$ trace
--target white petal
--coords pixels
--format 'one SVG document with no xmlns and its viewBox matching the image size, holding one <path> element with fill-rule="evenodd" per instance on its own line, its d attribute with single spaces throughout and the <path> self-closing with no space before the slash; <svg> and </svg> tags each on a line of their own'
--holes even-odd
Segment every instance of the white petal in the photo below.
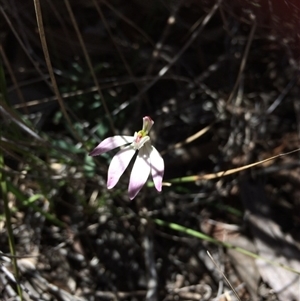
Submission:
<svg viewBox="0 0 300 301">
<path fill-rule="evenodd" d="M 150 157 L 151 165 L 151 172 L 154 184 L 157 190 L 160 191 L 162 190 L 162 183 L 164 172 L 164 161 L 163 159 L 157 150 L 152 146 L 151 147 Z"/>
<path fill-rule="evenodd" d="M 107 187 L 109 189 L 113 188 L 119 180 L 121 176 L 122 175 L 129 164 L 136 151 L 130 146 L 128 146 L 118 152 L 113 158 L 109 166 L 108 172 Z"/>
<path fill-rule="evenodd" d="M 104 153 L 120 146 L 130 143 L 132 143 L 134 138 L 133 136 L 114 136 L 105 139 L 92 151 L 88 154 L 91 156 L 96 156 Z"/>
<path fill-rule="evenodd" d="M 136 197 L 136 196 L 146 182 L 149 176 L 150 172 L 150 161 L 148 147 L 147 149 L 144 145 L 139 151 L 131 173 L 129 185 L 128 189 L 129 195 L 129 196 L 131 200 Z"/>
</svg>

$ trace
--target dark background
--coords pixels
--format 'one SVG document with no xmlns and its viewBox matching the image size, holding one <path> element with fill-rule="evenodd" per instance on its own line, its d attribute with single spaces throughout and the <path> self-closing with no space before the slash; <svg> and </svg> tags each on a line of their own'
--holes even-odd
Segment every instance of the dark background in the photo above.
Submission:
<svg viewBox="0 0 300 301">
<path fill-rule="evenodd" d="M 226 300 L 224 292 L 231 289 L 205 252 L 210 251 L 220 270 L 224 272 L 242 300 L 298 300 L 300 293 L 297 289 L 299 282 L 300 178 L 298 153 L 289 154 L 247 170 L 210 180 L 206 179 L 205 175 L 240 167 L 299 148 L 300 118 L 299 83 L 300 1 L 203 1 L 101 1 L 95 0 L 41 1 L 41 10 L 49 55 L 62 102 L 57 100 L 42 47 L 33 0 L 1 0 L 0 39 L 3 76 L 1 74 L 1 149 L 5 160 L 0 170 L 5 176 L 8 189 L 4 191 L 12 212 L 12 222 L 17 254 L 35 256 L 19 260 L 21 282 L 27 290 L 23 297 L 29 300 Z M 115 134 L 131 135 L 141 128 L 144 115 L 149 115 L 155 122 L 151 134 L 153 143 L 165 160 L 165 185 L 160 195 L 151 187 L 146 187 L 134 201 L 129 201 L 127 191 L 130 168 L 113 190 L 106 189 L 107 168 L 114 152 L 93 159 L 87 155 L 102 139 Z M 262 257 L 295 269 L 298 273 L 256 261 L 229 248 L 203 240 L 155 223 L 156 218 L 204 233 L 212 238 L 241 247 Z M 16 299 L 16 287 L 2 268 L 0 272 L 0 300 Z M 0 251 L 9 253 L 6 225 L 4 214 L 0 218 Z M 209 130 L 194 141 L 177 145 L 209 125 Z M 169 185 L 173 179 L 195 175 L 203 177 L 185 182 Z M 3 256 L 3 266 L 10 267 L 9 259 Z M 161 75 L 163 68 L 169 69 Z M 0 210 L 4 208 L 1 199 Z"/>
</svg>

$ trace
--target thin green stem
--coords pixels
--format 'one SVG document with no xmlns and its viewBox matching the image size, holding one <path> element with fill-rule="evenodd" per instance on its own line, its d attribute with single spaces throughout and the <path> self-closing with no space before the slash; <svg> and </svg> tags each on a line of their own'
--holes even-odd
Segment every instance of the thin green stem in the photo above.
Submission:
<svg viewBox="0 0 300 301">
<path fill-rule="evenodd" d="M 7 195 L 7 185 L 5 173 L 5 167 L 4 156 L 2 151 L 0 151 L 0 186 L 2 193 L 2 197 L 4 204 L 4 212 L 6 221 L 6 225 L 8 236 L 9 247 L 11 255 L 16 256 L 14 239 L 13 234 L 11 222 L 11 217 L 8 198 Z M 0 61 L 0 102 L 6 105 L 7 101 L 7 95 L 6 82 L 3 67 Z M 16 282 L 18 294 L 21 300 L 23 300 L 21 288 L 18 283 L 19 276 L 19 272 L 17 264 L 17 261 L 15 257 L 13 257 L 12 260 L 13 269 L 17 282 Z M 0 133 L 2 136 L 2 127 Z"/>
<path fill-rule="evenodd" d="M 277 266 L 294 273 L 300 275 L 300 271 L 294 269 L 288 266 L 269 260 L 258 255 L 254 253 L 240 247 L 235 246 L 229 243 L 223 242 L 213 238 L 205 234 L 195 230 L 173 223 L 169 223 L 159 219 L 155 219 L 154 222 L 159 225 L 165 227 L 167 227 L 176 231 L 185 233 L 189 235 L 200 239 L 206 241 L 219 245 L 220 245 L 228 249 L 233 249 L 240 253 L 246 255 L 255 259 L 261 259 L 273 265 L 273 266 Z"/>
<path fill-rule="evenodd" d="M 2 193 L 2 197 L 4 204 L 4 211 L 5 215 L 7 232 L 8 236 L 9 247 L 11 255 L 16 256 L 14 239 L 13 234 L 11 222 L 11 217 L 8 199 L 7 196 L 7 186 L 5 174 L 2 170 L 4 169 L 4 161 L 3 154 L 1 151 L 0 156 L 0 185 Z M 21 299 L 22 300 L 23 300 L 22 295 L 22 291 L 18 283 L 19 276 L 19 272 L 17 264 L 17 260 L 16 257 L 12 257 L 11 259 L 15 276 L 17 280 L 17 287 L 18 293 Z"/>
</svg>

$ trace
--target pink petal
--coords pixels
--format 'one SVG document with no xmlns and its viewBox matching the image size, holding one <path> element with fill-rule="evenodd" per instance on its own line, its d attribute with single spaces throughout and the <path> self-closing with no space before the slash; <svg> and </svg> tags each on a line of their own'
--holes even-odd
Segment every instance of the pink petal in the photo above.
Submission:
<svg viewBox="0 0 300 301">
<path fill-rule="evenodd" d="M 129 164 L 136 151 L 129 145 L 123 149 L 118 152 L 113 158 L 109 166 L 108 172 L 107 187 L 109 189 L 113 188 L 117 183 L 122 175 Z"/>
<path fill-rule="evenodd" d="M 162 190 L 162 183 L 164 172 L 164 161 L 163 159 L 157 150 L 152 146 L 151 147 L 150 157 L 151 163 L 151 172 L 154 184 L 157 190 L 160 191 Z"/>
<path fill-rule="evenodd" d="M 150 172 L 150 161 L 148 147 L 147 149 L 144 145 L 139 151 L 131 173 L 129 185 L 128 189 L 129 195 L 129 196 L 131 200 L 136 197 L 136 196 L 146 182 L 149 176 Z"/>
<path fill-rule="evenodd" d="M 105 139 L 95 148 L 88 154 L 91 156 L 96 156 L 104 153 L 120 146 L 133 142 L 133 136 L 114 136 Z"/>
</svg>

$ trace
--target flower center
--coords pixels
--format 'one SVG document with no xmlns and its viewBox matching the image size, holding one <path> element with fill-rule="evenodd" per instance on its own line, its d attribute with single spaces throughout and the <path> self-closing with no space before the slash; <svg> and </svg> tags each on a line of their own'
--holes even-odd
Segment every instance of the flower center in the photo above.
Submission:
<svg viewBox="0 0 300 301">
<path fill-rule="evenodd" d="M 143 119 L 143 128 L 139 132 L 135 132 L 134 136 L 134 140 L 131 145 L 135 150 L 139 150 L 143 147 L 146 142 L 150 140 L 150 138 L 148 135 L 150 130 L 154 123 L 154 122 L 149 116 L 145 116 Z"/>
<path fill-rule="evenodd" d="M 134 140 L 132 144 L 131 144 L 134 149 L 137 150 L 141 149 L 144 145 L 146 142 L 150 140 L 150 137 L 146 134 L 148 134 L 147 131 L 141 130 L 139 132 L 135 132 L 134 136 Z"/>
</svg>

